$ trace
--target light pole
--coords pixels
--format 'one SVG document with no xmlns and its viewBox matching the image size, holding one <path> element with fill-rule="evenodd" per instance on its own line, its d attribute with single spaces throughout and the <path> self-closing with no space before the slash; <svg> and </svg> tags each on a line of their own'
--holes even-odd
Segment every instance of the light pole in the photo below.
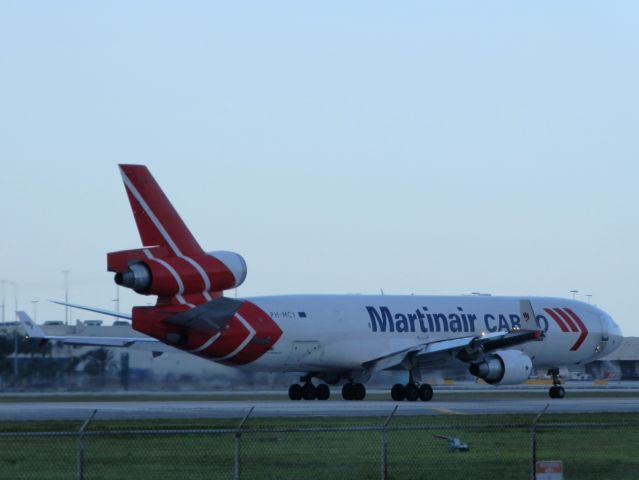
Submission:
<svg viewBox="0 0 639 480">
<path fill-rule="evenodd" d="M 591 303 L 591 300 L 592 294 L 587 294 L 586 296 L 589 304 Z"/>
<path fill-rule="evenodd" d="M 18 377 L 18 329 L 14 326 L 14 348 L 13 365 L 14 385 L 17 385 Z M 17 312 L 19 308 L 18 296 L 18 284 L 15 282 L 10 282 L 14 288 L 14 301 L 15 305 L 14 314 L 14 321 L 18 320 Z"/>
<path fill-rule="evenodd" d="M 36 300 L 32 300 L 31 302 L 33 305 L 33 320 L 35 324 L 37 321 L 37 303 L 40 301 Z"/>
<path fill-rule="evenodd" d="M 3 324 L 5 321 L 5 309 L 6 291 L 6 287 L 7 281 L 5 280 L 0 280 L 0 283 L 2 287 L 2 307 L 1 311 L 2 313 L 1 319 Z"/>
<path fill-rule="evenodd" d="M 14 385 L 18 384 L 17 383 L 18 375 L 18 352 L 19 348 L 18 337 L 18 328 L 14 326 L 14 350 L 13 363 Z M 17 317 L 17 312 L 16 315 Z"/>
<path fill-rule="evenodd" d="M 120 311 L 120 300 L 119 287 L 120 286 L 116 285 L 116 298 L 114 299 L 113 300 L 115 304 L 116 312 L 119 313 Z"/>
<path fill-rule="evenodd" d="M 65 301 L 65 304 L 66 304 L 68 304 L 69 290 L 69 277 L 70 271 L 68 270 L 63 270 L 62 272 L 64 276 Z M 68 325 L 69 321 L 69 306 L 65 305 L 65 320 L 65 325 Z"/>
<path fill-rule="evenodd" d="M 17 312 L 19 308 L 18 295 L 18 283 L 11 281 L 6 282 L 10 284 L 13 286 L 14 290 L 14 320 L 17 320 Z"/>
<path fill-rule="evenodd" d="M 570 293 L 572 293 L 572 299 L 574 300 L 576 298 L 576 294 L 580 292 L 577 290 L 571 290 Z"/>
</svg>

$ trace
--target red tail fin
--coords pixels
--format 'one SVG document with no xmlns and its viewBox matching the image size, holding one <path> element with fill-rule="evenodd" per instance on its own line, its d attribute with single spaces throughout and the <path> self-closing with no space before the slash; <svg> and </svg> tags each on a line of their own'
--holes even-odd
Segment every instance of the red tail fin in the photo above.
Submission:
<svg viewBox="0 0 639 480">
<path fill-rule="evenodd" d="M 246 276 L 246 263 L 239 254 L 231 252 L 204 252 L 188 229 L 146 167 L 141 165 L 120 165 L 121 173 L 144 248 L 109 253 L 107 259 L 107 269 L 116 273 L 115 283 L 146 295 L 157 295 L 159 304 L 173 303 L 192 307 L 209 301 L 221 295 L 222 291 L 239 286 Z"/>
<path fill-rule="evenodd" d="M 204 253 L 200 246 L 182 220 L 145 165 L 120 165 L 120 169 L 143 246 L 163 246 L 167 248 L 175 255 L 196 255 Z"/>
</svg>

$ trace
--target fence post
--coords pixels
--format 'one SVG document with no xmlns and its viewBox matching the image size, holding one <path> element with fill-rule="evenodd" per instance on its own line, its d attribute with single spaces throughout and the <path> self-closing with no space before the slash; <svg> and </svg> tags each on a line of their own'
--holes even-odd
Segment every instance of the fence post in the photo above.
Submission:
<svg viewBox="0 0 639 480">
<path fill-rule="evenodd" d="M 531 454 L 531 459 L 530 480 L 535 480 L 536 474 L 537 449 L 536 438 L 536 427 L 538 422 L 545 412 L 549 408 L 550 404 L 546 404 L 546 405 L 538 415 L 534 419 L 531 426 L 530 436 Z"/>
<path fill-rule="evenodd" d="M 399 405 L 395 405 L 394 409 L 387 418 L 382 428 L 381 433 L 381 448 L 380 452 L 381 458 L 381 480 L 387 480 L 388 476 L 387 453 L 387 448 L 388 444 L 387 439 L 387 433 L 386 428 L 397 410 Z"/>
<path fill-rule="evenodd" d="M 252 413 L 255 407 L 253 405 L 249 411 L 240 423 L 235 434 L 235 444 L 234 467 L 234 480 L 240 480 L 241 474 L 241 435 L 240 431 L 249 417 Z"/>
<path fill-rule="evenodd" d="M 77 471 L 77 480 L 83 480 L 84 476 L 84 433 L 89 424 L 97 413 L 98 409 L 95 409 L 82 425 L 78 433 L 78 439 L 76 447 Z"/>
</svg>

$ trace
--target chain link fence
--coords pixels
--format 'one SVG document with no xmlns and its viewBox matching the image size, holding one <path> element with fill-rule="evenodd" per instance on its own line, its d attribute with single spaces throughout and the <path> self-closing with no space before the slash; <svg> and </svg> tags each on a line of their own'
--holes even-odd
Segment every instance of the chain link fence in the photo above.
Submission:
<svg viewBox="0 0 639 480">
<path fill-rule="evenodd" d="M 394 411 L 386 418 L 352 418 L 335 419 L 284 418 L 272 419 L 247 416 L 240 421 L 208 419 L 193 420 L 175 419 L 130 421 L 100 420 L 98 411 L 81 424 L 70 422 L 5 422 L 0 437 L 0 479 L 163 479 L 412 479 L 534 479 L 535 460 L 562 460 L 565 479 L 639 479 L 639 423 L 636 415 L 612 414 L 613 421 L 602 422 L 602 416 L 541 414 L 534 418 L 523 415 L 456 416 L 452 415 L 410 417 L 394 416 Z"/>
</svg>

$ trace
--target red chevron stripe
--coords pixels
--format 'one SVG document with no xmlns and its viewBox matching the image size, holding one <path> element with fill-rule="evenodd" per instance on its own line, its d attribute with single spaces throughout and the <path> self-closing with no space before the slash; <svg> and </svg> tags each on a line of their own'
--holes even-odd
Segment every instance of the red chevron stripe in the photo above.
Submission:
<svg viewBox="0 0 639 480">
<path fill-rule="evenodd" d="M 581 331 L 581 335 L 571 349 L 572 352 L 578 350 L 585 340 L 588 334 L 588 330 L 586 326 L 576 313 L 569 308 L 564 308 L 564 311 L 568 313 L 572 319 L 576 322 L 579 327 Z"/>
<path fill-rule="evenodd" d="M 554 311 L 559 314 L 568 326 L 572 332 L 578 332 L 580 331 L 570 317 L 565 311 L 560 308 L 555 308 Z"/>
<path fill-rule="evenodd" d="M 216 341 L 212 342 L 209 346 L 197 354 L 215 361 L 229 365 L 242 365 L 253 362 L 266 353 L 275 344 L 282 334 L 282 331 L 272 318 L 255 304 L 245 300 Z M 197 337 L 197 341 L 193 344 L 192 348 L 196 348 L 206 342 L 216 332 L 211 332 L 206 335 Z M 251 333 L 240 319 L 240 317 L 255 331 L 254 336 L 250 337 Z M 237 350 L 249 337 L 250 341 L 242 348 Z"/>
<path fill-rule="evenodd" d="M 560 317 L 551 309 L 547 308 L 544 308 L 544 311 L 549 314 L 558 325 L 562 332 L 567 332 L 569 331 L 567 327 Z"/>
<path fill-rule="evenodd" d="M 236 365 L 243 365 L 254 361 L 263 355 L 275 344 L 282 334 L 282 331 L 276 323 L 272 320 L 270 316 L 256 305 L 250 302 L 246 301 L 237 312 L 256 330 L 256 336 L 250 343 L 235 356 L 227 361 Z"/>
</svg>

